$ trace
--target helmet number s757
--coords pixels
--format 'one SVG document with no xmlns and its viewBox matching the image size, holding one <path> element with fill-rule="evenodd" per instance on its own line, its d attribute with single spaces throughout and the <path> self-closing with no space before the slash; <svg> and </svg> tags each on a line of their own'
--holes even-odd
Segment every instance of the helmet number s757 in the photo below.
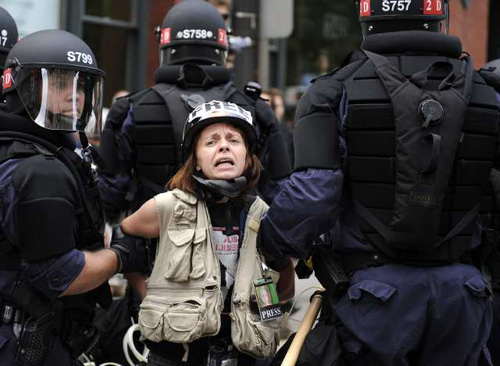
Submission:
<svg viewBox="0 0 500 366">
<path fill-rule="evenodd" d="M 384 0 L 382 3 L 382 11 L 385 12 L 392 12 L 397 11 L 401 12 L 405 11 L 409 11 L 412 0 Z"/>
</svg>

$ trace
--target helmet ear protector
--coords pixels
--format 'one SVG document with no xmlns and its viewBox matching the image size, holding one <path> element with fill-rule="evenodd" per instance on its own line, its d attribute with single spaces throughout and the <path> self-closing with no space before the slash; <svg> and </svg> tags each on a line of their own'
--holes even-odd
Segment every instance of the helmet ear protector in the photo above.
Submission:
<svg viewBox="0 0 500 366">
<path fill-rule="evenodd" d="M 364 37 L 371 34 L 410 30 L 419 30 L 448 33 L 449 24 L 449 0 L 354 0 L 359 9 L 359 19 Z"/>
<path fill-rule="evenodd" d="M 200 105 L 190 113 L 183 129 L 182 150 L 184 159 L 186 159 L 190 151 L 194 148 L 193 144 L 196 136 L 200 133 L 202 129 L 209 125 L 217 123 L 227 123 L 233 125 L 237 128 L 242 131 L 247 143 L 248 149 L 250 154 L 255 151 L 257 138 L 252 116 L 250 112 L 233 103 L 214 100 Z"/>
</svg>

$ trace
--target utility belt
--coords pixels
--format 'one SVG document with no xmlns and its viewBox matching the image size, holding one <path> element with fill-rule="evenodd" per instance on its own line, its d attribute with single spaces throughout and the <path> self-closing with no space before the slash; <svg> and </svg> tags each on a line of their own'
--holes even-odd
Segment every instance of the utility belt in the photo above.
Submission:
<svg viewBox="0 0 500 366">
<path fill-rule="evenodd" d="M 211 366 L 237 366 L 239 353 L 232 343 L 231 338 L 225 338 L 211 337 L 209 340 L 209 346 L 206 365 Z"/>
<path fill-rule="evenodd" d="M 1 315 L 0 324 L 5 325 L 9 325 L 15 323 L 20 323 L 25 314 L 23 310 L 14 306 L 14 305 L 10 303 L 6 303 L 2 302 L 2 304 L 0 307 L 0 313 Z"/>
<path fill-rule="evenodd" d="M 453 262 L 437 261 L 433 262 L 429 261 L 423 261 L 417 260 L 413 261 L 405 260 L 402 261 L 393 259 L 379 252 L 357 252 L 353 253 L 343 253 L 339 255 L 345 273 L 349 274 L 363 268 L 374 267 L 389 264 L 396 264 L 432 267 L 445 265 L 457 262 L 471 264 L 472 262 L 470 252 L 465 252 L 458 260 Z"/>
<path fill-rule="evenodd" d="M 187 364 L 194 364 L 198 363 L 203 365 L 212 366 L 237 366 L 238 362 L 238 358 L 245 357 L 242 353 L 237 350 L 230 337 L 222 337 L 218 335 L 211 337 L 203 337 L 190 343 L 185 346 L 181 344 L 165 341 L 159 342 L 155 342 L 148 340 L 144 341 L 150 350 L 149 360 L 156 364 L 166 364 L 170 365 L 172 362 L 179 363 L 187 362 Z"/>
<path fill-rule="evenodd" d="M 12 324 L 13 331 L 18 341 L 18 346 L 16 356 L 16 366 L 34 366 L 43 364 L 49 355 L 56 340 L 58 337 L 67 346 L 75 359 L 83 353 L 87 352 L 96 345 L 99 339 L 99 333 L 88 318 L 84 318 L 81 311 L 69 311 L 64 308 L 61 301 L 48 302 L 44 300 L 22 280 L 16 284 L 12 303 L 6 299 L 1 299 L 2 324 Z"/>
</svg>

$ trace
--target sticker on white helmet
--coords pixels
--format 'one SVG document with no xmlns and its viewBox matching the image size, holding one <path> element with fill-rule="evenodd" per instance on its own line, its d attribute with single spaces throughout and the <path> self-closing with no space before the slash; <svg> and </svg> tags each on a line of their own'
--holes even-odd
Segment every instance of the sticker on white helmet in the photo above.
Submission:
<svg viewBox="0 0 500 366">
<path fill-rule="evenodd" d="M 203 104 L 199 106 L 189 115 L 188 122 L 190 122 L 198 118 L 204 119 L 208 118 L 217 117 L 236 117 L 242 119 L 252 125 L 252 116 L 250 112 L 233 103 L 216 101 L 211 101 L 211 102 Z"/>
</svg>

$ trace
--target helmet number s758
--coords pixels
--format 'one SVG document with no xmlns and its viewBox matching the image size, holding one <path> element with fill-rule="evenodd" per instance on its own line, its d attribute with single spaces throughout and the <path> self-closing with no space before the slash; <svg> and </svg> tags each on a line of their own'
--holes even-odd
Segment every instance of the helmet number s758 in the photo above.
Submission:
<svg viewBox="0 0 500 366">
<path fill-rule="evenodd" d="M 91 55 L 89 54 L 76 51 L 68 51 L 67 54 L 67 60 L 71 62 L 81 62 L 87 64 L 93 64 L 93 60 Z"/>
</svg>

